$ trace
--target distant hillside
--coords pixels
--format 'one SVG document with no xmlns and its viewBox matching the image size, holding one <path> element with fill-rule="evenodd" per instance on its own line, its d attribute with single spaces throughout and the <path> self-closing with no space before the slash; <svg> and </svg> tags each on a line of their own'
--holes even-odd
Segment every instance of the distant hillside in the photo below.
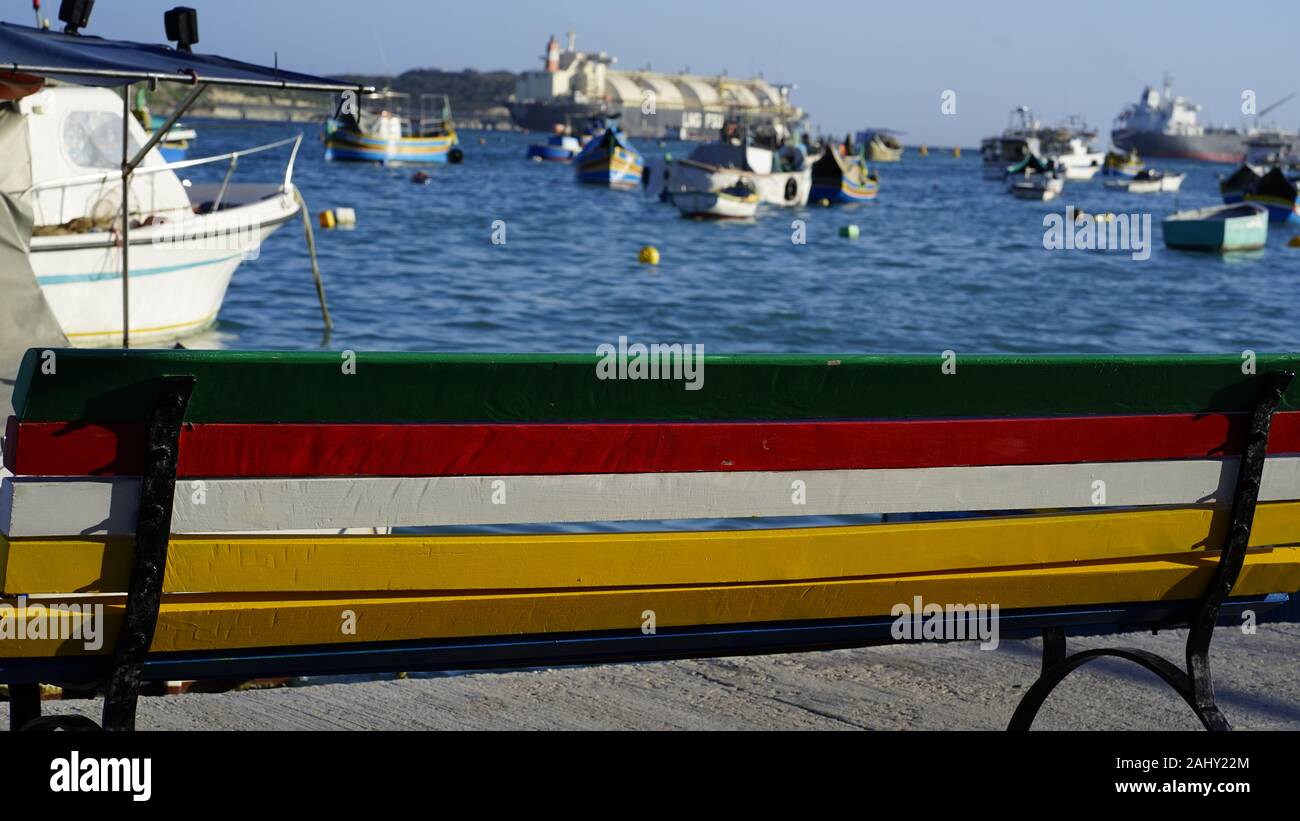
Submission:
<svg viewBox="0 0 1300 821">
<path fill-rule="evenodd" d="M 414 69 L 395 76 L 346 74 L 340 76 L 379 88 L 390 87 L 394 90 L 409 94 L 416 100 L 420 94 L 448 94 L 454 112 L 478 111 L 503 105 L 507 98 L 514 93 L 516 78 L 514 73 L 506 71 L 481 72 L 469 70 L 451 72 L 433 69 Z"/>
</svg>

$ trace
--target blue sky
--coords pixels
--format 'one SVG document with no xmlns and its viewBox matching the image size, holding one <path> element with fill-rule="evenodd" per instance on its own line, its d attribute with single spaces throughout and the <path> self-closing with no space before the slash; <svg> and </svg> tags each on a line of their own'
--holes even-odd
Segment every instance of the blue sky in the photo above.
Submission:
<svg viewBox="0 0 1300 821">
<path fill-rule="evenodd" d="M 948 0 L 858 0 L 840 3 L 678 0 L 633 3 L 589 0 L 510 0 L 455 2 L 448 0 L 186 0 L 199 10 L 201 50 L 269 64 L 278 50 L 281 66 L 315 73 L 400 71 L 420 67 L 521 70 L 538 66 L 547 37 L 576 29 L 580 49 L 608 52 L 624 67 L 749 75 L 761 72 L 770 80 L 798 84 L 794 99 L 810 112 L 814 125 L 836 133 L 871 125 L 903 129 L 909 142 L 972 144 L 1003 127 L 1010 108 L 1026 103 L 1048 122 L 1079 113 L 1105 133 L 1117 113 L 1166 70 L 1174 74 L 1176 90 L 1204 106 L 1203 120 L 1241 124 L 1241 92 L 1253 89 L 1262 107 L 1300 88 L 1300 51 L 1295 0 L 1261 0 L 1245 5 L 1212 0 L 1095 0 L 1085 3 L 952 2 Z M 163 41 L 162 11 L 183 1 L 98 0 L 88 33 L 142 40 Z M 3 0 L 0 19 L 28 24 L 34 19 L 28 0 Z M 1289 128 L 1300 126 L 1300 98 L 1279 108 L 1269 119 Z M 956 91 L 956 115 L 940 113 L 941 94 Z M 46 16 L 57 18 L 58 0 L 44 0 Z"/>
</svg>

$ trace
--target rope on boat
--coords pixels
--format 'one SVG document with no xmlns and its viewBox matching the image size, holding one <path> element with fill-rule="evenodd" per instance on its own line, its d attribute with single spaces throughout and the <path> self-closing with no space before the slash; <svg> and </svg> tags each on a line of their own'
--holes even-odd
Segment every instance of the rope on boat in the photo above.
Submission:
<svg viewBox="0 0 1300 821">
<path fill-rule="evenodd" d="M 313 230 L 311 225 L 310 212 L 306 202 L 298 188 L 294 186 L 294 197 L 299 206 L 305 233 L 307 247 L 325 329 L 330 332 L 333 328 L 333 324 L 329 311 L 324 287 L 317 259 Z"/>
</svg>

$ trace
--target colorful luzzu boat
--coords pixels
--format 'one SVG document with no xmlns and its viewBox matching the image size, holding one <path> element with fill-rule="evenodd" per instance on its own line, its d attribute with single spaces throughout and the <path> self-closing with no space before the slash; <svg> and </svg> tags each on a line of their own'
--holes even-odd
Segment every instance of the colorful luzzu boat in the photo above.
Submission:
<svg viewBox="0 0 1300 821">
<path fill-rule="evenodd" d="M 1107 154 L 1103 168 L 1103 173 L 1107 175 L 1126 177 L 1132 178 L 1145 169 L 1145 164 L 1139 157 L 1135 149 L 1125 154 L 1113 151 Z"/>
<path fill-rule="evenodd" d="M 573 161 L 576 167 L 577 180 L 581 183 L 619 188 L 636 188 L 641 184 L 645 165 L 642 155 L 630 144 L 615 122 L 609 121 L 603 130 L 591 139 Z"/>
<path fill-rule="evenodd" d="M 869 172 L 865 159 L 859 155 L 849 158 L 841 156 L 833 147 L 827 149 L 812 167 L 812 185 L 809 200 L 815 202 L 826 200 L 832 203 L 851 203 L 871 200 L 877 197 L 879 189 L 878 179 Z"/>
<path fill-rule="evenodd" d="M 429 136 L 408 136 L 404 131 L 403 122 L 399 117 L 382 115 L 372 131 L 364 131 L 355 126 L 336 121 L 327 124 L 325 143 L 325 160 L 332 161 L 373 162 L 384 164 L 440 164 L 459 162 L 461 157 L 455 129 Z"/>
<path fill-rule="evenodd" d="M 1300 224 L 1300 184 L 1295 180 L 1288 178 L 1280 168 L 1275 167 L 1261 178 L 1244 193 L 1243 201 L 1267 207 L 1269 214 L 1269 222 L 1274 223 L 1291 222 Z"/>
<path fill-rule="evenodd" d="M 449 99 L 444 95 L 421 95 L 418 117 L 413 115 L 407 94 L 386 90 L 366 98 L 365 103 L 371 108 L 327 120 L 325 127 L 325 160 L 330 161 L 370 162 L 384 164 L 432 164 L 459 163 L 463 158 L 451 113 Z"/>
</svg>

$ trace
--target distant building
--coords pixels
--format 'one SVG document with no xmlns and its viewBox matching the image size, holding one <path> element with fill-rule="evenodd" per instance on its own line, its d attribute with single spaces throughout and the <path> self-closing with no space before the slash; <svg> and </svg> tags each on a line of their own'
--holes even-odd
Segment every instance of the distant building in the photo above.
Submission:
<svg viewBox="0 0 1300 821">
<path fill-rule="evenodd" d="M 574 34 L 570 31 L 564 52 L 553 35 L 548 42 L 541 69 L 521 73 L 509 106 L 515 124 L 534 131 L 550 131 L 568 126 L 578 130 L 590 116 L 620 114 L 623 129 L 632 137 L 651 138 L 713 139 L 730 114 L 745 117 L 756 123 L 774 120 L 799 123 L 806 114 L 790 102 L 789 96 L 794 86 L 774 85 L 761 78 L 742 79 L 681 73 L 673 74 L 613 69 L 616 59 L 602 52 L 595 54 L 576 51 Z"/>
</svg>

